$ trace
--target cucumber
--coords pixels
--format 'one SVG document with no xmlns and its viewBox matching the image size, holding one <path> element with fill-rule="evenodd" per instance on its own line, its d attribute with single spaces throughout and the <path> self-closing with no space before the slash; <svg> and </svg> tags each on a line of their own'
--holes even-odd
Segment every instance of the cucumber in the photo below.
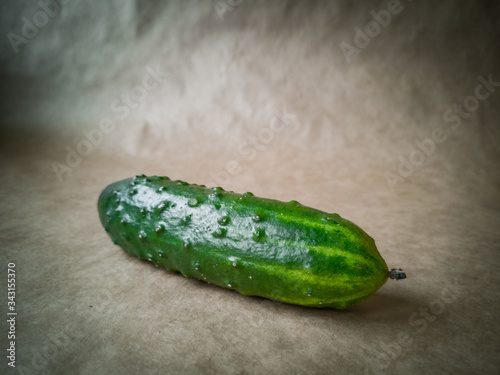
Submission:
<svg viewBox="0 0 500 375">
<path fill-rule="evenodd" d="M 101 222 L 114 243 L 133 255 L 175 272 L 248 295 L 253 295 L 302 306 L 344 308 L 366 299 L 384 284 L 389 277 L 398 279 L 406 276 L 396 270 L 389 272 L 386 263 L 376 248 L 374 240 L 359 227 L 338 215 L 303 206 L 296 201 L 285 202 L 256 197 L 251 193 L 238 194 L 218 187 L 210 189 L 204 186 L 171 180 L 167 177 L 140 175 L 111 184 L 104 189 L 98 200 L 98 209 Z"/>
</svg>

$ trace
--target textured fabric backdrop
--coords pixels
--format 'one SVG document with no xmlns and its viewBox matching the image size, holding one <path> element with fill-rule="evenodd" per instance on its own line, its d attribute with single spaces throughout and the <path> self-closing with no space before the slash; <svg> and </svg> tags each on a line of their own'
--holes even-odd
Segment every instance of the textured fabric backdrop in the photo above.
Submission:
<svg viewBox="0 0 500 375">
<path fill-rule="evenodd" d="M 284 1 L 231 0 L 209 1 L 110 0 L 106 1 L 49 0 L 35 1 L 5 0 L 1 6 L 1 152 L 0 169 L 1 213 L 1 349 L 0 372 L 10 374 L 465 374 L 497 374 L 500 370 L 499 310 L 500 220 L 500 48 L 498 43 L 500 7 L 496 1 Z M 403 267 L 409 278 L 398 282 L 390 280 L 367 301 L 344 311 L 308 309 L 247 296 L 172 274 L 130 256 L 113 244 L 99 223 L 96 206 L 98 195 L 109 183 L 141 173 L 157 175 L 287 201 L 292 200 L 354 220 L 374 238 L 389 267 Z M 7 275 L 9 263 L 15 263 L 16 325 L 8 323 Z M 9 354 L 11 325 L 15 331 L 15 363 L 4 354 Z"/>
</svg>

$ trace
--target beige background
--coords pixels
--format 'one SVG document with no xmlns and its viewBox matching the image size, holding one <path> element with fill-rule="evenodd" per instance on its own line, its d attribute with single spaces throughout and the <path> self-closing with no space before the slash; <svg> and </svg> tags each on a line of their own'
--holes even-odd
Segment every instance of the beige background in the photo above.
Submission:
<svg viewBox="0 0 500 375">
<path fill-rule="evenodd" d="M 482 100 L 474 99 L 480 76 L 500 83 L 499 6 L 495 1 L 430 2 L 402 0 L 386 26 L 347 60 L 340 45 L 353 44 L 357 28 L 365 29 L 375 13 L 389 9 L 386 1 L 357 4 L 347 1 L 132 1 L 71 1 L 45 11 L 35 2 L 9 0 L 2 3 L 1 76 L 2 80 L 0 168 L 1 210 L 1 310 L 5 318 L 7 262 L 15 262 L 17 282 L 16 370 L 10 368 L 4 355 L 0 361 L 0 372 L 11 374 L 371 374 L 444 374 L 499 373 L 499 353 L 500 177 L 500 86 L 478 89 Z M 342 215 L 364 228 L 375 240 L 389 267 L 403 267 L 409 278 L 398 282 L 390 280 L 366 302 L 345 311 L 308 309 L 250 297 L 171 274 L 131 257 L 112 243 L 99 223 L 96 207 L 97 197 L 106 184 L 141 173 L 159 175 L 282 200 L 295 199 L 306 205 Z M 89 153 L 58 178 L 53 163 L 67 164 L 68 148 Z M 40 25 L 16 52 L 8 36 L 29 31 L 26 20 Z M 444 120 L 446 110 L 465 101 L 468 107 L 461 120 Z M 146 92 L 136 86 L 155 83 L 150 71 L 161 70 L 156 87 Z M 93 132 L 95 145 L 85 151 L 84 131 Z M 95 129 L 108 118 L 112 121 L 101 138 Z M 3 322 L 0 341 L 5 355 L 7 322 Z M 421 152 L 417 143 L 433 137 L 441 143 L 426 141 L 427 154 Z M 120 101 L 131 93 L 137 97 L 130 105 Z M 386 178 L 387 172 L 399 178 L 391 185 Z M 401 158 L 417 165 L 401 167 Z M 285 110 L 284 122 L 275 115 Z"/>
</svg>

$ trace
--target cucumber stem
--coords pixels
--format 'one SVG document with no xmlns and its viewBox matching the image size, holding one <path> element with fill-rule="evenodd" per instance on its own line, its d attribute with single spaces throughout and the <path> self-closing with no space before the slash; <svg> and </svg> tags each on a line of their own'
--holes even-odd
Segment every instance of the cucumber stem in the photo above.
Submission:
<svg viewBox="0 0 500 375">
<path fill-rule="evenodd" d="M 389 278 L 397 280 L 406 278 L 406 274 L 405 274 L 401 268 L 394 268 L 389 271 Z"/>
</svg>

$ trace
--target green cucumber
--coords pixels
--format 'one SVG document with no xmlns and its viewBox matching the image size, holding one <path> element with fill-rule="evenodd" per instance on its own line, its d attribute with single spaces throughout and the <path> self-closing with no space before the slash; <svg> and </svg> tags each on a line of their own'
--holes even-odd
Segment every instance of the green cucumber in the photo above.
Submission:
<svg viewBox="0 0 500 375">
<path fill-rule="evenodd" d="M 394 271 L 389 272 L 386 263 L 376 248 L 374 240 L 356 225 L 338 215 L 303 206 L 295 201 L 286 202 L 256 197 L 251 193 L 239 194 L 217 187 L 212 189 L 159 176 L 149 177 L 143 175 L 113 183 L 104 189 L 98 200 L 98 209 L 101 222 L 113 241 L 129 253 L 172 271 L 248 295 L 254 295 L 293 304 L 315 307 L 331 307 L 342 309 L 366 299 L 384 284 L 388 278 L 405 278 L 404 274 Z"/>
</svg>

